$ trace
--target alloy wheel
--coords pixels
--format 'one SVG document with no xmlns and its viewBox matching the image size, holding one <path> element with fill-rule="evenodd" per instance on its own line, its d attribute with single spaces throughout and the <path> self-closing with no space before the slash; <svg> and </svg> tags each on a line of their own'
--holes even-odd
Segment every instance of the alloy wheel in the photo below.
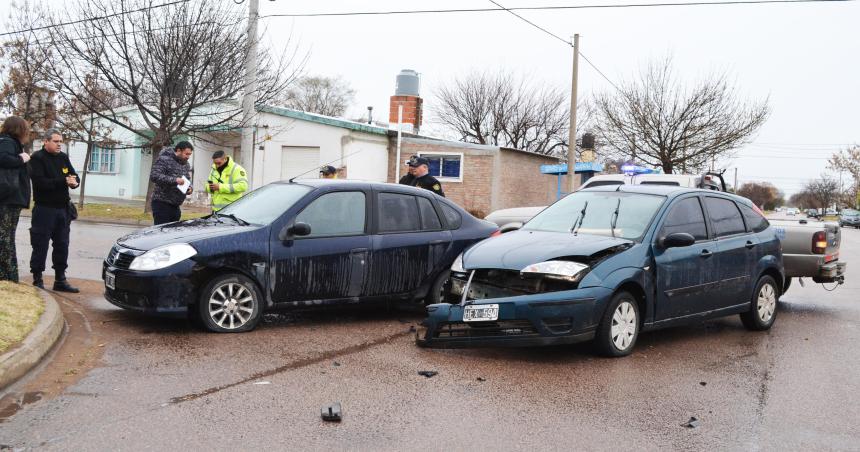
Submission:
<svg viewBox="0 0 860 452">
<path fill-rule="evenodd" d="M 242 284 L 233 282 L 229 282 L 216 287 L 212 292 L 208 302 L 208 309 L 209 315 L 213 322 L 220 327 L 226 329 L 231 330 L 239 328 L 246 324 L 251 318 L 254 312 L 254 300 L 251 290 Z"/>
<path fill-rule="evenodd" d="M 636 315 L 635 309 L 631 303 L 627 301 L 623 301 L 617 307 L 613 314 L 611 328 L 611 339 L 616 348 L 621 351 L 626 350 L 631 344 L 635 336 L 638 325 Z"/>
<path fill-rule="evenodd" d="M 776 292 L 774 288 L 771 284 L 764 284 L 760 289 L 757 299 L 757 310 L 760 320 L 764 323 L 768 323 L 773 316 L 776 308 Z"/>
</svg>

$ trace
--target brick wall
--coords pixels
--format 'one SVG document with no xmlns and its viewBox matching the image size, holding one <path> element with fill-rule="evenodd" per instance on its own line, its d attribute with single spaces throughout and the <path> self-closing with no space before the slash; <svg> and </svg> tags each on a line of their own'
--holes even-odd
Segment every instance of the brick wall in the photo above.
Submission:
<svg viewBox="0 0 860 452">
<path fill-rule="evenodd" d="M 411 124 L 416 133 L 420 128 L 423 118 L 423 99 L 416 96 L 395 96 L 390 96 L 390 108 L 389 123 L 393 124 L 397 124 L 398 120 L 398 106 L 402 104 L 403 106 L 402 118 L 403 124 Z"/>
<path fill-rule="evenodd" d="M 557 176 L 541 174 L 540 166 L 544 164 L 555 164 L 559 161 L 555 158 L 517 151 L 502 149 L 501 153 L 499 173 L 500 180 L 498 184 L 497 203 L 494 210 L 514 207 L 535 206 L 546 205 L 554 201 L 557 188 Z"/>
</svg>

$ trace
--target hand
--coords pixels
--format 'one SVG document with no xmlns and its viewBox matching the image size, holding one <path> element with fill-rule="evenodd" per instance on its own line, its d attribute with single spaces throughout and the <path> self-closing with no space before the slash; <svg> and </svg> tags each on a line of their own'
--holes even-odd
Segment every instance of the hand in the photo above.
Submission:
<svg viewBox="0 0 860 452">
<path fill-rule="evenodd" d="M 26 164 L 30 159 L 30 155 L 24 152 L 23 152 L 19 154 L 19 156 L 23 161 Z"/>
<path fill-rule="evenodd" d="M 209 186 L 210 191 L 214 192 L 219 191 L 220 187 L 220 184 L 216 183 L 210 183 Z"/>
<path fill-rule="evenodd" d="M 71 188 L 76 188 L 78 184 L 77 180 L 75 176 L 66 176 L 66 184 Z"/>
<path fill-rule="evenodd" d="M 178 185 L 182 185 L 184 183 L 184 179 L 181 177 L 177 178 L 176 179 L 176 184 Z"/>
</svg>

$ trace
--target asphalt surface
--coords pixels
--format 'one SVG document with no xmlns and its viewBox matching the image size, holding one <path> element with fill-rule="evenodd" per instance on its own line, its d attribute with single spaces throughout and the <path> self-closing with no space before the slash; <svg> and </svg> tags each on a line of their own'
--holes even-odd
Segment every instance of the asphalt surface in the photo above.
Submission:
<svg viewBox="0 0 860 452">
<path fill-rule="evenodd" d="M 409 329 L 421 319 L 413 314 L 372 310 L 269 316 L 258 329 L 245 335 L 206 334 L 184 321 L 148 318 L 116 309 L 100 297 L 101 282 L 76 280 L 85 290 L 81 295 L 58 297 L 69 321 L 68 335 L 44 367 L 0 398 L 0 446 L 44 450 L 241 449 L 355 449 L 359 450 L 466 449 L 640 449 L 811 450 L 860 448 L 860 354 L 856 353 L 860 340 L 860 229 L 844 229 L 841 259 L 849 262 L 846 284 L 831 292 L 809 281 L 805 288 L 795 283 L 782 299 L 774 329 L 763 333 L 746 332 L 736 316 L 642 335 L 631 357 L 607 360 L 593 355 L 588 345 L 546 348 L 437 351 L 416 348 Z M 100 261 L 114 239 L 128 229 L 79 223 L 74 226 L 72 276 L 98 277 Z M 320 408 L 334 402 L 342 403 L 344 416 L 341 423 L 323 423 Z M 439 372 L 432 379 L 417 375 L 422 369 Z M 700 420 L 697 428 L 682 426 L 693 416 Z M 19 230 L 19 246 L 28 243 Z"/>
</svg>

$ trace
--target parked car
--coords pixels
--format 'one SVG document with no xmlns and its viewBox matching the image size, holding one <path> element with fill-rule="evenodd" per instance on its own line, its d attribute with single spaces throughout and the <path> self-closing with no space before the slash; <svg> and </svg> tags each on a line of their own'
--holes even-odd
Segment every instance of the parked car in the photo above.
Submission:
<svg viewBox="0 0 860 452">
<path fill-rule="evenodd" d="M 151 227 L 119 239 L 102 265 L 106 300 L 122 308 L 141 312 L 197 316 L 207 329 L 217 332 L 239 332 L 254 329 L 264 311 L 280 308 L 296 308 L 375 301 L 410 303 L 422 300 L 437 302 L 453 260 L 467 247 L 490 236 L 497 228 L 490 223 L 473 217 L 455 204 L 426 190 L 401 185 L 337 180 L 305 180 L 294 183 L 275 183 L 263 186 L 209 217 Z"/>
<path fill-rule="evenodd" d="M 798 215 L 799 211 L 799 209 L 795 208 L 788 208 L 786 211 L 786 215 L 789 216 L 794 216 Z"/>
<path fill-rule="evenodd" d="M 786 220 L 773 220 L 771 223 L 782 243 L 783 260 L 786 279 L 783 292 L 787 290 L 793 278 L 810 277 L 817 283 L 843 282 L 847 263 L 839 260 L 841 240 L 841 229 L 835 222 L 810 222 L 802 219 L 798 221 Z"/>
<path fill-rule="evenodd" d="M 860 229 L 860 211 L 855 210 L 851 209 L 844 209 L 841 213 L 839 217 L 839 224 L 841 227 L 852 226 Z"/>
<path fill-rule="evenodd" d="M 452 264 L 450 281 L 445 285 L 445 303 L 431 305 L 416 338 L 418 345 L 430 347 L 460 347 L 502 345 L 544 345 L 594 340 L 600 351 L 610 357 L 630 354 L 640 332 L 709 318 L 739 314 L 746 328 L 764 331 L 773 325 L 784 278 L 779 238 L 766 219 L 749 200 L 731 194 L 689 188 L 622 185 L 618 187 L 601 187 L 574 192 L 546 209 L 520 229 L 479 243 L 468 250 Z"/>
<path fill-rule="evenodd" d="M 825 216 L 834 216 L 838 215 L 838 212 L 836 210 L 832 209 L 827 209 L 825 213 Z"/>
<path fill-rule="evenodd" d="M 806 215 L 808 218 L 812 218 L 817 219 L 821 217 L 820 213 L 817 208 L 816 210 L 811 208 L 806 210 Z"/>
<path fill-rule="evenodd" d="M 701 188 L 709 190 L 725 191 L 725 183 L 720 173 L 707 172 L 701 175 L 667 174 L 640 174 L 634 175 L 616 174 L 600 175 L 590 178 L 581 186 L 580 190 L 602 186 L 616 187 L 620 185 L 650 185 L 695 188 Z M 522 227 L 524 223 L 546 208 L 548 206 L 533 206 L 531 207 L 520 207 L 500 210 L 492 212 L 485 219 L 498 225 L 502 234 Z"/>
</svg>

